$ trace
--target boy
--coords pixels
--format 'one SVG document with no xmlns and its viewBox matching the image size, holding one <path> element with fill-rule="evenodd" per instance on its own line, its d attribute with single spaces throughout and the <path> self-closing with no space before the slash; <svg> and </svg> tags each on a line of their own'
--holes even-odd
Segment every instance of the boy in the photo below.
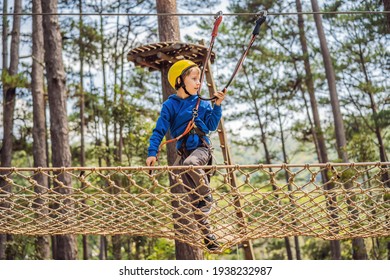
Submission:
<svg viewBox="0 0 390 280">
<path fill-rule="evenodd" d="M 218 92 L 214 93 L 216 100 L 213 108 L 210 103 L 205 101 L 200 101 L 197 114 L 193 116 L 193 111 L 196 106 L 199 97 L 197 93 L 200 87 L 200 77 L 201 71 L 195 63 L 189 60 L 180 60 L 172 65 L 168 72 L 168 80 L 171 86 L 176 89 L 176 94 L 172 94 L 163 104 L 160 115 L 150 140 L 150 144 L 146 161 L 147 166 L 153 166 L 156 162 L 156 158 L 160 144 L 166 133 L 169 129 L 173 138 L 180 136 L 186 129 L 189 122 L 194 117 L 195 126 L 189 133 L 177 141 L 176 147 L 180 156 L 179 165 L 194 166 L 208 165 L 207 164 L 211 158 L 211 144 L 207 134 L 211 131 L 216 130 L 222 115 L 221 104 L 225 97 L 225 92 Z M 213 201 L 208 178 L 204 170 L 198 169 L 189 171 L 182 176 L 183 182 L 189 191 L 194 190 L 194 192 L 190 192 L 191 201 L 194 207 L 200 210 L 194 212 L 195 218 L 200 225 L 203 234 L 206 247 L 210 250 L 217 250 L 219 246 L 214 235 L 210 233 L 210 226 L 207 219 L 208 215 L 211 211 L 211 205 Z"/>
</svg>

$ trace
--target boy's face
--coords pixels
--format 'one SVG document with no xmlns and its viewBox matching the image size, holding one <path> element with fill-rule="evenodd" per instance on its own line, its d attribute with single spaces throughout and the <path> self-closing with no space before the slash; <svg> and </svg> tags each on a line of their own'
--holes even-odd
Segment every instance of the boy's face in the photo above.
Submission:
<svg viewBox="0 0 390 280">
<path fill-rule="evenodd" d="M 200 70 L 198 67 L 194 67 L 189 70 L 189 74 L 184 78 L 184 82 L 187 90 L 191 95 L 193 95 L 197 94 L 197 92 L 200 86 Z"/>
</svg>

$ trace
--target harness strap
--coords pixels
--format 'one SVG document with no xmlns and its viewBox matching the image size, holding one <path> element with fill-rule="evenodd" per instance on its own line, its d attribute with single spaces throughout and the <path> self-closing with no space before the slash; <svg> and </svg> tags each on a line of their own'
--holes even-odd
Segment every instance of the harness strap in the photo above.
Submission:
<svg viewBox="0 0 390 280">
<path fill-rule="evenodd" d="M 197 127 L 195 126 L 183 139 L 183 141 L 178 153 L 187 156 L 189 155 L 187 150 L 186 147 L 186 143 L 188 138 L 190 134 L 197 134 L 202 142 L 204 147 L 207 147 L 210 151 L 211 154 L 211 146 L 204 138 L 205 135 L 206 137 L 206 133 L 205 133 Z"/>
</svg>

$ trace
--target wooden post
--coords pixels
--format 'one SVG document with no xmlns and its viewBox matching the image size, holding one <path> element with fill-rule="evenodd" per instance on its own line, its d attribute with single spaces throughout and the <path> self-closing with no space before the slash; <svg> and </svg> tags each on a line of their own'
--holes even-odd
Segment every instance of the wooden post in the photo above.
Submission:
<svg viewBox="0 0 390 280">
<path fill-rule="evenodd" d="M 220 147 L 221 147 L 225 165 L 232 165 L 233 163 L 230 152 L 226 135 L 226 131 L 224 127 L 224 121 L 222 117 L 218 126 L 218 133 L 220 141 Z M 207 85 L 209 90 L 210 98 L 217 91 L 211 70 L 211 64 L 209 60 L 205 69 L 205 73 Z M 245 230 L 247 229 L 245 221 L 243 212 L 241 210 L 241 203 L 238 197 L 234 197 L 234 205 L 236 209 L 236 214 L 240 222 L 239 225 L 241 227 Z M 252 242 L 249 240 L 242 243 L 244 251 L 245 259 L 250 260 L 255 260 L 253 249 Z M 237 188 L 237 182 L 236 177 L 233 171 L 229 177 L 229 181 L 231 186 L 235 191 Z"/>
<path fill-rule="evenodd" d="M 179 28 L 179 22 L 178 17 L 172 16 L 158 16 L 158 29 L 160 41 L 178 41 L 180 37 Z M 200 260 L 204 259 L 202 250 L 185 243 L 178 240 L 175 240 L 176 259 L 184 260 Z M 185 217 L 192 210 L 185 207 L 180 207 L 181 205 L 178 200 L 173 200 L 172 205 L 178 210 L 172 216 L 184 225 L 191 226 L 191 221 Z M 168 70 L 171 65 L 167 62 L 164 62 L 161 68 L 163 101 L 167 100 L 169 96 L 173 91 L 167 79 Z M 176 0 L 162 0 L 156 1 L 157 13 L 176 13 Z M 167 149 L 168 165 L 172 165 L 174 163 L 176 156 L 175 142 L 167 145 Z M 170 177 L 171 186 L 173 185 L 171 192 L 177 195 L 181 193 L 186 193 L 184 187 L 180 185 L 174 186 L 175 182 Z M 182 226 L 175 224 L 176 229 Z M 167 139 L 171 138 L 168 132 Z"/>
</svg>

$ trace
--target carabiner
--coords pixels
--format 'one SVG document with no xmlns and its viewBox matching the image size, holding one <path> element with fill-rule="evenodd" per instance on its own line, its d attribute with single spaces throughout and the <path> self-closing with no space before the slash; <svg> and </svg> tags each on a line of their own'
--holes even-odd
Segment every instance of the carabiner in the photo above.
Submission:
<svg viewBox="0 0 390 280">
<path fill-rule="evenodd" d="M 214 19 L 216 19 L 224 14 L 222 13 L 224 12 L 220 11 L 216 13 L 214 17 Z"/>
<path fill-rule="evenodd" d="M 262 11 L 257 13 L 256 15 L 257 19 L 260 17 L 266 17 L 268 13 L 266 10 L 264 10 Z"/>
<path fill-rule="evenodd" d="M 257 14 L 256 25 L 252 33 L 253 36 L 257 36 L 259 34 L 260 30 L 260 26 L 266 21 L 267 11 L 263 10 L 265 11 L 260 12 Z"/>
<path fill-rule="evenodd" d="M 193 108 L 192 112 L 193 118 L 199 117 L 198 116 L 198 109 L 197 108 Z"/>
</svg>

